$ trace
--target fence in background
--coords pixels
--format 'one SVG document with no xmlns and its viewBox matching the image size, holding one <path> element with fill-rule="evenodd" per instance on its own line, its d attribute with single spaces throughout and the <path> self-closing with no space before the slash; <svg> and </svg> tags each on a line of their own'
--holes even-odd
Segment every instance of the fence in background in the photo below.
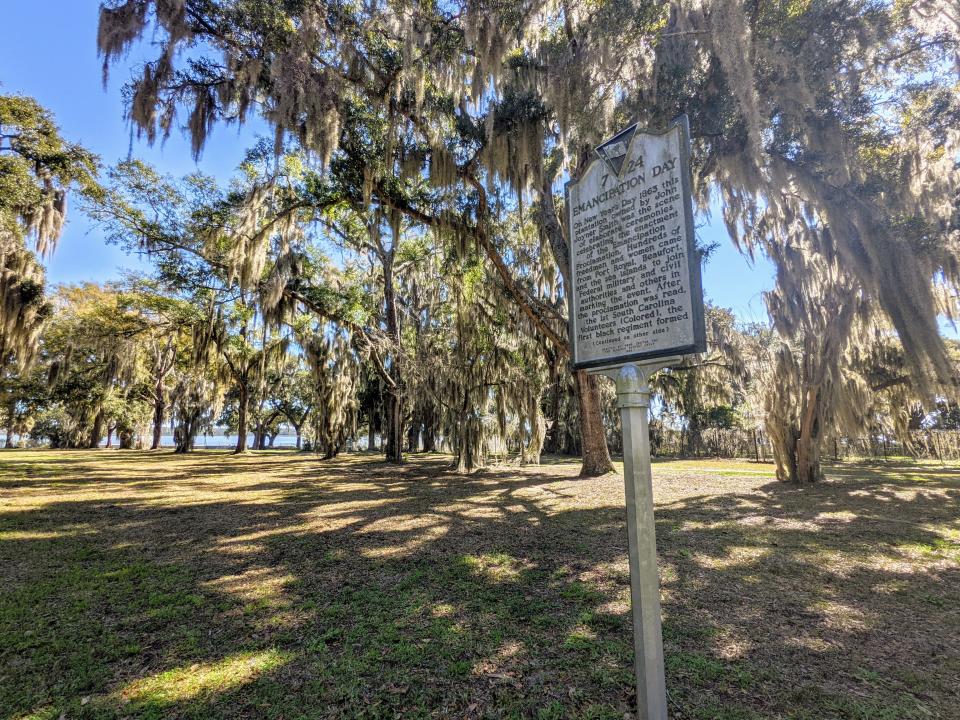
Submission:
<svg viewBox="0 0 960 720">
<path fill-rule="evenodd" d="M 822 448 L 823 461 L 866 459 L 880 460 L 900 456 L 910 456 L 920 459 L 947 461 L 960 460 L 960 431 L 950 430 L 919 430 L 910 432 L 910 442 L 908 446 L 892 438 L 879 435 L 865 438 L 831 438 L 826 440 Z M 761 462 L 773 460 L 772 449 L 766 435 L 760 431 L 708 428 L 703 431 L 699 443 L 692 442 L 689 434 L 684 430 L 654 428 L 651 433 L 651 444 L 654 455 L 666 457 L 713 457 L 750 459 Z"/>
</svg>

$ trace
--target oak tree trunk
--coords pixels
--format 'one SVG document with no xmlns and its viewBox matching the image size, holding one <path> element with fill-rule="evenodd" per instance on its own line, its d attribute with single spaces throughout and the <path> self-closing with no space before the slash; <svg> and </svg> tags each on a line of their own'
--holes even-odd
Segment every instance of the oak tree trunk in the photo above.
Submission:
<svg viewBox="0 0 960 720">
<path fill-rule="evenodd" d="M 411 422 L 407 432 L 407 451 L 411 453 L 416 453 L 419 449 L 422 423 L 418 420 Z"/>
<path fill-rule="evenodd" d="M 200 411 L 191 411 L 189 415 L 181 419 L 174 433 L 175 449 L 175 453 L 180 454 L 188 453 L 193 451 L 195 442 L 195 438 L 199 428 L 199 423 Z"/>
<path fill-rule="evenodd" d="M 404 417 L 402 393 L 403 387 L 399 358 L 402 351 L 399 317 L 394 283 L 393 264 L 397 238 L 395 237 L 390 251 L 383 256 L 384 298 L 387 331 L 394 344 L 393 357 L 388 371 L 393 385 L 387 388 L 386 397 L 386 425 L 385 454 L 387 462 L 401 463 L 403 459 L 403 423 Z"/>
<path fill-rule="evenodd" d="M 422 432 L 422 451 L 426 453 L 436 451 L 436 432 L 432 412 L 430 417 L 424 424 Z"/>
<path fill-rule="evenodd" d="M 809 387 L 806 392 L 804 412 L 801 420 L 800 431 L 796 443 L 796 467 L 794 471 L 794 482 L 802 484 L 816 482 L 822 478 L 820 463 L 821 438 L 819 418 L 819 389 L 815 387 Z"/>
<path fill-rule="evenodd" d="M 7 418 L 6 435 L 5 446 L 8 450 L 14 447 L 13 439 L 15 417 L 16 411 L 16 405 L 15 401 L 11 401 L 8 406 Z"/>
<path fill-rule="evenodd" d="M 582 446 L 582 461 L 580 477 L 597 477 L 613 471 L 613 465 L 609 452 L 602 420 L 599 386 L 597 377 L 589 374 L 583 370 L 576 370 L 575 381 L 579 406 L 580 430 Z"/>
<path fill-rule="evenodd" d="M 98 447 L 103 436 L 103 427 L 105 420 L 105 412 L 101 409 L 95 417 L 92 429 L 91 430 L 88 447 L 94 449 Z"/>
<path fill-rule="evenodd" d="M 397 392 L 388 391 L 386 398 L 386 423 L 385 454 L 387 462 L 402 463 L 403 443 L 403 411 L 402 400 Z"/>
<path fill-rule="evenodd" d="M 155 450 L 160 448 L 165 408 L 162 395 L 162 390 L 159 386 L 155 390 L 155 394 L 153 420 L 151 450 Z"/>
<path fill-rule="evenodd" d="M 249 399 L 249 394 L 245 377 L 239 384 L 238 417 L 238 434 L 237 443 L 235 449 L 235 454 L 244 453 L 247 449 L 247 440 L 248 422 L 247 418 Z"/>
</svg>

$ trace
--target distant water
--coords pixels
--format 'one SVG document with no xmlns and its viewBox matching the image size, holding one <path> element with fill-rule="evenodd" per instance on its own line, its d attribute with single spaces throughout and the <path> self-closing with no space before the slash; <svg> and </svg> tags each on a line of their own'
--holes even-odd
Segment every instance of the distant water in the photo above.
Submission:
<svg viewBox="0 0 960 720">
<path fill-rule="evenodd" d="M 238 435 L 213 434 L 197 436 L 195 443 L 195 448 L 221 449 L 232 448 L 236 446 Z M 296 434 L 281 434 L 276 437 L 272 446 L 273 449 L 296 448 Z M 172 448 L 176 446 L 172 434 L 168 433 L 161 436 L 161 448 Z M 366 449 L 367 439 L 364 435 L 358 442 L 358 450 Z M 152 440 L 152 435 L 144 435 L 142 439 L 144 447 L 149 447 Z M 248 436 L 248 448 L 253 448 L 254 436 L 251 432 Z M 115 435 L 112 441 L 112 447 L 117 447 L 119 443 Z M 99 446 L 103 447 L 107 444 L 105 438 Z M 15 442 L 20 439 L 15 435 Z"/>
<path fill-rule="evenodd" d="M 195 448 L 232 448 L 236 446 L 238 438 L 237 434 L 227 435 L 216 434 L 196 437 Z M 272 447 L 275 449 L 280 448 L 296 448 L 296 436 L 280 434 L 276 437 Z M 172 434 L 163 434 L 161 438 L 161 447 L 175 447 L 175 442 Z M 247 446 L 252 448 L 254 440 L 254 436 L 251 432 L 248 436 Z M 152 436 L 144 437 L 144 442 L 147 446 L 152 441 Z"/>
</svg>

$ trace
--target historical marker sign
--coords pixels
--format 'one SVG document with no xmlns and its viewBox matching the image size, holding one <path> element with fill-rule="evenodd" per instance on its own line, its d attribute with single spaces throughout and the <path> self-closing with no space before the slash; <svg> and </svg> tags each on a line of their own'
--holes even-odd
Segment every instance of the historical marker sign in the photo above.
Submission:
<svg viewBox="0 0 960 720">
<path fill-rule="evenodd" d="M 598 155 L 579 180 L 567 184 L 570 249 L 570 317 L 574 367 L 610 376 L 615 380 L 623 434 L 625 490 L 637 691 L 638 720 L 668 720 L 663 655 L 648 424 L 649 376 L 680 356 L 705 350 L 703 304 L 698 257 L 695 248 L 689 180 L 689 129 L 684 115 L 663 134 L 643 133 L 634 125 L 597 148 Z"/>
<path fill-rule="evenodd" d="M 567 185 L 571 269 L 570 316 L 574 368 L 600 367 L 705 351 L 705 338 L 700 268 L 695 246 L 689 179 L 689 131 L 685 115 L 662 134 L 645 133 L 632 126 L 597 148 L 597 157 L 578 180 Z"/>
</svg>

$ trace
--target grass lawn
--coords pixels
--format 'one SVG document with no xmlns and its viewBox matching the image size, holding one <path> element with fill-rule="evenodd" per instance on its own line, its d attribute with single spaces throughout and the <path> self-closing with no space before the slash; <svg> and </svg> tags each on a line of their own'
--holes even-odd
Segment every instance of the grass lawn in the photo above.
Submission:
<svg viewBox="0 0 960 720">
<path fill-rule="evenodd" d="M 416 458 L 398 470 L 365 455 L 324 462 L 313 456 L 271 451 L 239 457 L 206 451 L 190 457 L 119 451 L 0 451 L 0 718 L 283 718 L 624 718 L 632 704 L 632 647 L 622 481 L 619 476 L 579 481 L 575 463 L 492 470 L 466 478 L 448 473 L 444 458 Z M 895 720 L 960 717 L 960 468 L 918 463 L 832 467 L 826 483 L 800 491 L 775 483 L 771 466 L 726 461 L 656 462 L 654 469 L 668 686 L 672 718 L 739 720 L 754 718 Z"/>
</svg>

